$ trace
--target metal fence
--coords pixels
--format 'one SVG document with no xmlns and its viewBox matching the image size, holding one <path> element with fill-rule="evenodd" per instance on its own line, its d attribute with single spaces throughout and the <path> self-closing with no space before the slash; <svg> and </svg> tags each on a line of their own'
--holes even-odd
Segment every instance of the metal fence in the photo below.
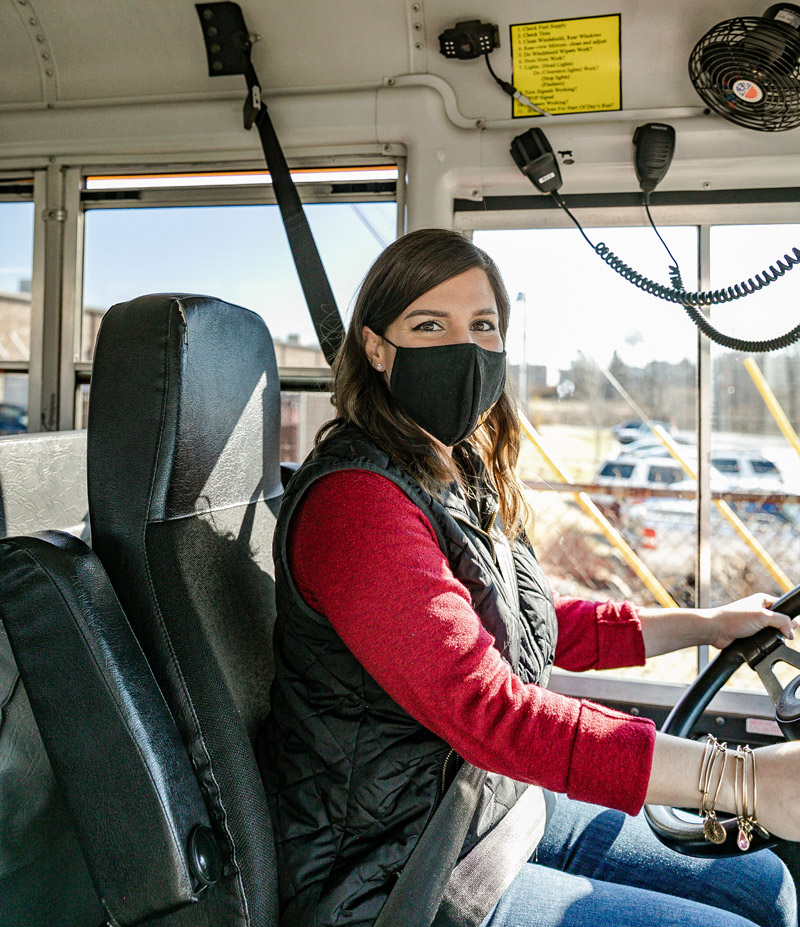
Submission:
<svg viewBox="0 0 800 927">
<path fill-rule="evenodd" d="M 633 599 L 642 604 L 664 604 L 651 584 L 631 566 L 631 551 L 678 604 L 694 604 L 698 539 L 694 492 L 646 489 L 631 492 L 591 483 L 548 483 L 525 481 L 533 493 L 536 518 L 533 533 L 537 555 L 554 586 L 563 594 Z M 712 510 L 709 544 L 711 555 L 711 604 L 720 604 L 760 591 L 778 593 L 784 590 L 775 576 L 789 577 L 790 584 L 800 580 L 800 496 L 781 493 L 714 492 L 713 500 L 727 504 L 735 517 L 729 521 L 715 506 Z M 618 532 L 619 541 L 575 500 L 580 493 L 594 502 L 611 528 Z"/>
</svg>

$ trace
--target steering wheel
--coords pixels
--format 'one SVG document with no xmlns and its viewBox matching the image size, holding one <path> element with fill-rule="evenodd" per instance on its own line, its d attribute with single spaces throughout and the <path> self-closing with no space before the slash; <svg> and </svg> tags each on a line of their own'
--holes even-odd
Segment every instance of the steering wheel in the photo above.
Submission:
<svg viewBox="0 0 800 927">
<path fill-rule="evenodd" d="M 739 666 L 746 662 L 757 674 L 776 708 L 776 719 L 786 740 L 800 740 L 800 675 L 796 676 L 784 689 L 772 669 L 777 662 L 784 662 L 800 669 L 800 653 L 787 647 L 782 636 L 773 628 L 765 628 L 750 637 L 736 640 L 723 649 L 714 661 L 705 667 L 681 698 L 669 715 L 662 728 L 663 733 L 688 738 L 694 726 L 714 696 Z M 718 817 L 719 822 L 727 833 L 724 842 L 717 844 L 705 840 L 702 819 L 691 820 L 679 816 L 675 809 L 666 806 L 645 805 L 645 815 L 656 836 L 665 844 L 680 853 L 702 857 L 738 855 L 776 845 L 781 838 L 753 833 L 749 849 L 743 852 L 737 845 L 736 837 L 738 829 L 735 817 Z M 800 613 L 800 584 L 778 599 L 770 608 L 793 618 Z"/>
</svg>

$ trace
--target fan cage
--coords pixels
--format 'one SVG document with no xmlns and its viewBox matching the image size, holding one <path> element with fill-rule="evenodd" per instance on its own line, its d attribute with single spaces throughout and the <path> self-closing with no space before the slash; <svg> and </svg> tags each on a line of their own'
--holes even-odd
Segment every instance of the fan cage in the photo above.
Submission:
<svg viewBox="0 0 800 927">
<path fill-rule="evenodd" d="M 698 41 L 689 58 L 689 73 L 696 90 L 709 108 L 738 125 L 761 131 L 784 131 L 800 126 L 800 34 L 792 27 L 782 22 L 753 17 L 740 17 L 717 24 Z"/>
</svg>

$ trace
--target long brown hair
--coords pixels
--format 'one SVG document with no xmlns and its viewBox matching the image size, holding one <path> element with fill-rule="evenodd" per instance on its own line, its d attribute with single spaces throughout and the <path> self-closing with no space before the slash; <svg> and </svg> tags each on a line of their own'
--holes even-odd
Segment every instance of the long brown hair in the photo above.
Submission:
<svg viewBox="0 0 800 927">
<path fill-rule="evenodd" d="M 322 428 L 316 437 L 316 447 L 348 421 L 359 427 L 430 493 L 438 495 L 452 478 L 429 436 L 396 405 L 384 377 L 369 364 L 361 332 L 365 325 L 382 337 L 390 324 L 416 299 L 445 281 L 476 267 L 486 272 L 497 304 L 500 333 L 505 344 L 511 305 L 498 269 L 488 254 L 456 232 L 442 229 L 423 229 L 405 235 L 387 247 L 375 261 L 360 286 L 347 333 L 334 364 L 334 387 L 332 399 L 338 416 Z M 531 512 L 515 472 L 520 446 L 520 428 L 508 381 L 501 397 L 467 443 L 479 452 L 499 498 L 500 514 L 508 537 L 517 537 Z"/>
</svg>

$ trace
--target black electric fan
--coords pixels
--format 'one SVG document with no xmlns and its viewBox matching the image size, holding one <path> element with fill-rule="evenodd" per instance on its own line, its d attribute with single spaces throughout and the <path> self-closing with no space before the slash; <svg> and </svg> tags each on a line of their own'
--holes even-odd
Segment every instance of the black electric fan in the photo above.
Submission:
<svg viewBox="0 0 800 927">
<path fill-rule="evenodd" d="M 756 130 L 769 132 L 789 130 L 800 125 L 800 6 L 779 2 L 769 7 L 761 17 L 738 17 L 718 23 L 699 40 L 692 51 L 689 61 L 689 75 L 700 96 L 712 110 L 740 126 Z"/>
</svg>

